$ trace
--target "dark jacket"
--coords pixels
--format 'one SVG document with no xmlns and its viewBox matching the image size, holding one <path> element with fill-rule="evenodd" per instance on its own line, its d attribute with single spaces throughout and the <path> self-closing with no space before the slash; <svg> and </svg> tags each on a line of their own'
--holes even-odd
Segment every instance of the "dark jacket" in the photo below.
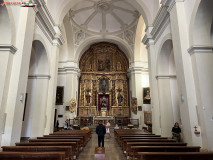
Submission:
<svg viewBox="0 0 213 160">
<path fill-rule="evenodd" d="M 96 127 L 96 132 L 98 135 L 99 136 L 104 136 L 106 133 L 106 129 L 104 125 L 100 124 Z"/>
</svg>

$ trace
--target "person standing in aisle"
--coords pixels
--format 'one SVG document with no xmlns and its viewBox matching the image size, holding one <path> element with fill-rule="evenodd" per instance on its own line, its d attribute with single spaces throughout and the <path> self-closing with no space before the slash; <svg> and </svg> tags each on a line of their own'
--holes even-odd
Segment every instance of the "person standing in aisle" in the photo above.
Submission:
<svg viewBox="0 0 213 160">
<path fill-rule="evenodd" d="M 106 133 L 106 128 L 102 123 L 102 121 L 99 121 L 99 124 L 96 128 L 96 133 L 98 136 L 98 147 L 100 147 L 101 146 L 101 142 L 102 143 L 102 147 L 104 147 L 104 137 Z"/>
</svg>

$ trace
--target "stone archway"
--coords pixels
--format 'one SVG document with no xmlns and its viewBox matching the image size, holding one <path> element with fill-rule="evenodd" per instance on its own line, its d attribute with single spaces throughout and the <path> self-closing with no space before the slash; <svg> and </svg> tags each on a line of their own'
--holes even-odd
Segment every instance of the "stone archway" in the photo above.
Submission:
<svg viewBox="0 0 213 160">
<path fill-rule="evenodd" d="M 162 135 L 165 136 L 171 136 L 171 128 L 174 124 L 175 120 L 176 121 L 180 122 L 180 112 L 178 98 L 178 91 L 177 87 L 176 72 L 174 58 L 173 46 L 172 41 L 171 39 L 167 39 L 163 44 L 159 54 L 158 56 L 157 67 L 157 75 L 156 77 L 158 85 L 159 102 L 160 116 L 160 120 Z"/>
<path fill-rule="evenodd" d="M 37 40 L 33 41 L 31 56 L 29 72 L 28 79 L 26 95 L 24 112 L 23 116 L 22 133 L 21 137 L 33 137 L 42 136 L 44 133 L 45 126 L 46 120 L 46 113 L 47 101 L 49 78 L 50 78 L 49 73 L 49 68 L 47 55 L 46 50 L 44 46 L 40 41 Z"/>
<path fill-rule="evenodd" d="M 213 5 L 213 1 L 209 0 L 201 1 L 198 0 L 197 3 L 196 10 L 193 12 L 194 14 L 191 21 L 191 48 L 188 50 L 191 55 L 195 85 L 197 101 L 198 117 L 198 124 L 201 128 L 202 133 L 202 142 L 203 148 L 211 150 L 213 149 L 213 137 L 211 133 L 213 132 L 213 125 L 211 121 L 213 113 L 213 106 L 212 108 L 213 100 L 211 97 L 213 96 L 213 74 L 212 70 L 213 64 L 213 60 L 212 31 L 213 31 L 212 27 L 213 11 L 212 9 Z"/>
</svg>

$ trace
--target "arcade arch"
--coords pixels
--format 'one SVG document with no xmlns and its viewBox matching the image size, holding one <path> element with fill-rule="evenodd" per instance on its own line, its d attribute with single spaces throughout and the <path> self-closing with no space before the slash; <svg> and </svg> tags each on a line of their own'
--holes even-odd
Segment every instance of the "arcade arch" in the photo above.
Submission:
<svg viewBox="0 0 213 160">
<path fill-rule="evenodd" d="M 49 72 L 49 66 L 47 54 L 46 49 L 42 43 L 38 40 L 34 40 L 33 43 L 32 47 L 30 63 L 29 70 L 27 87 L 25 105 L 23 117 L 22 129 L 22 133 L 21 137 L 29 137 L 42 136 L 44 133 L 45 125 L 46 121 L 46 117 L 45 112 L 46 114 L 47 100 L 48 91 L 49 77 L 50 79 Z"/>
</svg>

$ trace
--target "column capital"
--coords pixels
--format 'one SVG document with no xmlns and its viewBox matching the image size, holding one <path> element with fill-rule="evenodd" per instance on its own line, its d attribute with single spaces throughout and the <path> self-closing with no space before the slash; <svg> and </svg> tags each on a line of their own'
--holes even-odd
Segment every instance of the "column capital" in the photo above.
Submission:
<svg viewBox="0 0 213 160">
<path fill-rule="evenodd" d="M 60 61 L 59 64 L 58 70 L 58 74 L 76 74 L 79 78 L 80 76 L 80 70 L 78 64 L 78 63 L 71 61 Z"/>
<path fill-rule="evenodd" d="M 172 8 L 174 7 L 177 2 L 184 2 L 186 0 L 167 0 L 168 8 L 168 12 L 171 12 Z M 169 1 L 169 2 L 168 3 L 168 1 Z"/>
<path fill-rule="evenodd" d="M 145 46 L 146 45 L 147 50 L 150 46 L 155 44 L 154 40 L 151 34 L 147 34 L 143 37 L 142 42 L 142 44 L 143 42 Z"/>
<path fill-rule="evenodd" d="M 213 53 L 213 46 L 209 46 L 199 45 L 195 45 L 191 46 L 188 50 L 188 53 L 191 55 L 195 53 Z"/>
<path fill-rule="evenodd" d="M 142 74 L 142 72 L 148 72 L 148 69 L 143 66 L 143 62 L 132 62 L 128 70 L 128 74 Z"/>
<path fill-rule="evenodd" d="M 12 54 L 16 54 L 15 53 L 17 50 L 18 49 L 14 46 L 10 44 L 0 44 L 0 51 L 8 51 L 12 53 Z"/>
</svg>

